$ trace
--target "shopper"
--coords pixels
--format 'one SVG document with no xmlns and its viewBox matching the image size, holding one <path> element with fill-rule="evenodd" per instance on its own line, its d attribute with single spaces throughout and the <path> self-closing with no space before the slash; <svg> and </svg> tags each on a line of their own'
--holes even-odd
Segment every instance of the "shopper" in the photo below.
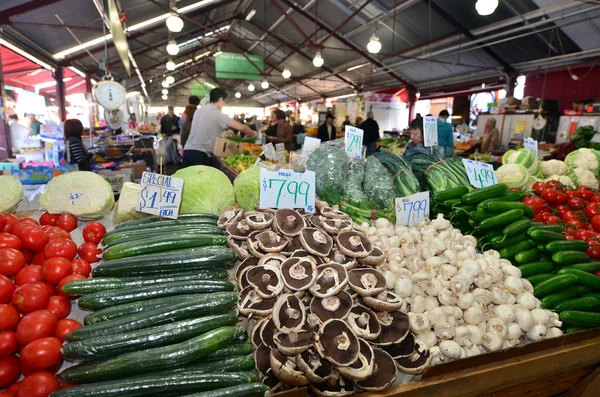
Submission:
<svg viewBox="0 0 600 397">
<path fill-rule="evenodd" d="M 132 113 L 128 121 L 128 128 L 133 130 L 137 129 L 136 113 Z"/>
<path fill-rule="evenodd" d="M 438 129 L 438 142 L 439 146 L 443 147 L 446 156 L 452 156 L 454 153 L 454 135 L 452 125 L 446 121 L 449 117 L 449 113 L 447 110 L 443 110 L 439 113 L 439 117 L 437 121 Z"/>
<path fill-rule="evenodd" d="M 346 126 L 352 126 L 351 121 L 350 123 L 350 119 L 348 115 L 347 116 L 346 114 L 345 119 L 343 123 L 343 128 L 345 129 Z"/>
<path fill-rule="evenodd" d="M 485 124 L 485 132 L 481 142 L 481 147 L 480 152 L 485 153 L 490 152 L 498 148 L 500 135 L 498 130 L 496 127 L 496 119 L 492 117 L 493 118 L 488 118 Z"/>
<path fill-rule="evenodd" d="M 221 88 L 216 88 L 210 91 L 210 103 L 202 107 L 196 111 L 193 118 L 189 137 L 184 148 L 183 161 L 183 167 L 198 165 L 211 165 L 211 159 L 215 138 L 228 127 L 241 131 L 248 136 L 255 136 L 257 133 L 247 126 L 233 120 L 221 111 L 226 102 L 227 92 Z"/>
<path fill-rule="evenodd" d="M 375 154 L 377 142 L 380 136 L 378 123 L 373 119 L 373 112 L 367 112 L 367 119 L 362 123 L 360 127 L 363 131 L 363 143 L 366 147 L 367 155 Z"/>
<path fill-rule="evenodd" d="M 326 115 L 326 120 L 318 129 L 317 134 L 317 138 L 321 140 L 321 142 L 325 142 L 337 139 L 336 138 L 336 128 L 333 124 L 334 117 L 333 114 L 328 112 Z"/>
<path fill-rule="evenodd" d="M 359 128 L 363 121 L 363 118 L 359 116 L 358 116 L 355 121 L 354 127 L 355 126 Z"/>
<path fill-rule="evenodd" d="M 271 126 L 266 130 L 267 141 L 275 144 L 278 143 L 284 143 L 287 151 L 294 151 L 294 137 L 290 123 L 286 119 L 286 113 L 280 109 L 275 109 L 271 115 Z"/>
<path fill-rule="evenodd" d="M 80 171 L 91 171 L 90 157 L 82 142 L 83 126 L 80 120 L 74 119 L 65 120 L 64 126 L 65 154 L 66 159 L 69 164 L 77 164 Z"/>
<path fill-rule="evenodd" d="M 199 104 L 200 104 L 200 100 L 198 96 L 193 95 L 189 97 L 188 102 L 182 115 L 181 120 L 183 120 L 180 137 L 182 147 L 185 147 L 190 134 L 193 117 L 196 111 Z"/>
<path fill-rule="evenodd" d="M 416 118 L 409 124 L 410 138 L 411 141 L 407 144 L 407 148 L 405 152 L 405 156 L 412 149 L 424 148 L 423 125 L 423 118 Z"/>
<path fill-rule="evenodd" d="M 182 114 L 179 121 L 179 125 L 183 130 L 183 126 L 186 122 L 187 121 L 185 117 L 185 110 L 187 110 L 187 106 L 191 106 L 189 105 L 195 106 L 196 109 L 199 104 L 200 104 L 200 99 L 197 95 L 193 95 L 188 98 L 188 105 L 186 105 L 186 108 Z"/>
<path fill-rule="evenodd" d="M 28 114 L 27 116 L 30 122 L 30 125 L 31 135 L 39 135 L 40 133 L 40 129 L 43 124 L 39 121 L 37 119 L 35 115 L 33 114 Z"/>
<path fill-rule="evenodd" d="M 174 113 L 174 109 L 173 106 L 168 106 L 168 110 L 167 114 L 162 117 L 160 121 L 161 127 L 161 134 L 168 136 L 166 137 L 171 137 L 172 135 L 180 133 L 180 129 L 178 125 L 179 119 Z"/>
</svg>

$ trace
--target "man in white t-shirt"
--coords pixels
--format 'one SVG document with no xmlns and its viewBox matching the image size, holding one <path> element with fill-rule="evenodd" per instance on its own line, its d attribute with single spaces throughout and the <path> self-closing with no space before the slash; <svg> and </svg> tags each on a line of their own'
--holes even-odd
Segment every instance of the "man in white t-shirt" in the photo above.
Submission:
<svg viewBox="0 0 600 397">
<path fill-rule="evenodd" d="M 183 160 L 183 167 L 198 165 L 211 165 L 211 159 L 215 138 L 228 127 L 242 132 L 251 137 L 256 135 L 256 132 L 246 125 L 240 123 L 232 119 L 221 111 L 226 101 L 228 94 L 223 88 L 216 88 L 210 91 L 210 104 L 200 107 L 194 114 L 189 137 L 184 147 Z"/>
</svg>

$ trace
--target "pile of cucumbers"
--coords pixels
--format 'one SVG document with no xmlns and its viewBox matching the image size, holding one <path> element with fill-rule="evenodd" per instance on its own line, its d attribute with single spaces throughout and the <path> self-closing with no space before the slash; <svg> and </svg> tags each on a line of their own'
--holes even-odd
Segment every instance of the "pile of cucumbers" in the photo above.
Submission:
<svg viewBox="0 0 600 397">
<path fill-rule="evenodd" d="M 78 305 L 84 310 L 94 310 L 84 318 L 84 325 L 67 336 L 63 352 L 65 360 L 79 362 L 61 373 L 61 379 L 79 385 L 53 392 L 51 397 L 108 396 L 142 396 L 157 395 L 172 396 L 231 397 L 262 396 L 270 389 L 261 383 L 257 374 L 252 372 L 255 366 L 253 349 L 243 329 L 235 324 L 238 320 L 235 308 L 239 297 L 227 277 L 227 270 L 235 259 L 235 252 L 224 245 L 225 241 L 213 215 L 190 215 L 174 221 L 150 218 L 125 224 L 106 235 L 102 262 L 95 268 L 92 279 L 72 281 L 61 288 L 68 294 L 79 296 Z"/>
<path fill-rule="evenodd" d="M 593 273 L 600 271 L 600 262 L 592 261 L 584 251 L 588 249 L 588 243 L 580 240 L 567 240 L 559 225 L 545 225 L 531 221 L 534 216 L 532 208 L 522 203 L 525 193 L 518 191 L 509 191 L 506 185 L 499 184 L 469 192 L 465 188 L 459 187 L 433 194 L 432 214 L 443 213 L 450 222 L 463 233 L 476 236 L 480 250 L 492 249 L 497 250 L 503 258 L 507 259 L 521 270 L 522 277 L 528 279 L 534 287 L 534 295 L 542 301 L 542 307 L 559 312 L 567 333 L 587 328 L 600 327 L 600 278 Z"/>
</svg>

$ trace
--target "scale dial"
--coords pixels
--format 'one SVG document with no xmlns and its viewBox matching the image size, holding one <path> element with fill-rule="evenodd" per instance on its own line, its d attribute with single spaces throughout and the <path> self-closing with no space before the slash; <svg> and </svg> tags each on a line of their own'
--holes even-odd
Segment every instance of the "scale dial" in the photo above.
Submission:
<svg viewBox="0 0 600 397">
<path fill-rule="evenodd" d="M 116 110 L 125 102 L 126 98 L 126 91 L 124 87 L 120 84 L 114 81 L 107 80 L 105 81 L 101 81 L 95 86 L 94 91 L 95 97 L 98 103 L 107 110 Z"/>
</svg>

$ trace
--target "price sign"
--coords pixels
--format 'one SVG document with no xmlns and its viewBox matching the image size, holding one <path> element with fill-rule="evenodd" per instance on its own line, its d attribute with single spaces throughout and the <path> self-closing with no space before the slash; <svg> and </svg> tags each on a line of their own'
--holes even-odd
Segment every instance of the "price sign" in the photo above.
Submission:
<svg viewBox="0 0 600 397">
<path fill-rule="evenodd" d="M 498 183 L 495 173 L 491 164 L 484 163 L 471 160 L 463 159 L 463 163 L 467 172 L 470 184 L 474 187 L 478 188 L 482 188 L 494 185 Z"/>
<path fill-rule="evenodd" d="M 285 145 L 282 143 L 278 143 L 274 146 L 276 147 L 277 160 L 280 165 L 284 164 L 286 161 L 285 149 Z"/>
<path fill-rule="evenodd" d="M 262 147 L 264 154 L 266 158 L 273 161 L 277 159 L 277 153 L 276 153 L 274 145 L 271 143 L 267 143 L 269 144 L 262 145 Z"/>
<path fill-rule="evenodd" d="M 137 206 L 136 211 L 168 218 L 177 219 L 181 201 L 184 179 L 149 172 L 144 172 L 142 175 L 140 192 L 138 196 Z"/>
<path fill-rule="evenodd" d="M 433 116 L 425 116 L 424 119 L 424 129 L 423 133 L 424 141 L 424 146 L 429 147 L 438 146 L 438 133 L 437 118 Z"/>
<path fill-rule="evenodd" d="M 590 142 L 595 143 L 600 143 L 600 133 L 596 133 L 591 139 Z"/>
<path fill-rule="evenodd" d="M 429 218 L 430 200 L 429 192 L 420 192 L 407 197 L 395 198 L 396 214 L 396 225 L 402 225 L 413 226 Z"/>
<path fill-rule="evenodd" d="M 270 208 L 303 208 L 309 212 L 314 212 L 315 208 L 315 172 L 311 171 L 306 171 L 302 173 L 297 173 L 289 169 L 281 169 L 278 171 L 269 171 L 265 169 L 261 169 L 260 174 L 260 201 L 259 205 L 261 209 Z"/>
<path fill-rule="evenodd" d="M 347 155 L 352 158 L 359 159 L 362 157 L 364 131 L 358 128 L 350 126 L 345 126 L 345 150 Z"/>
<path fill-rule="evenodd" d="M 308 137 L 309 136 L 305 137 L 304 143 L 302 148 L 302 152 L 308 152 L 319 146 L 320 146 L 321 140 L 316 138 Z"/>
<path fill-rule="evenodd" d="M 537 160 L 538 154 L 538 142 L 535 140 L 531 138 L 525 138 L 524 141 L 524 146 L 527 150 L 528 149 L 534 153 Z"/>
</svg>

